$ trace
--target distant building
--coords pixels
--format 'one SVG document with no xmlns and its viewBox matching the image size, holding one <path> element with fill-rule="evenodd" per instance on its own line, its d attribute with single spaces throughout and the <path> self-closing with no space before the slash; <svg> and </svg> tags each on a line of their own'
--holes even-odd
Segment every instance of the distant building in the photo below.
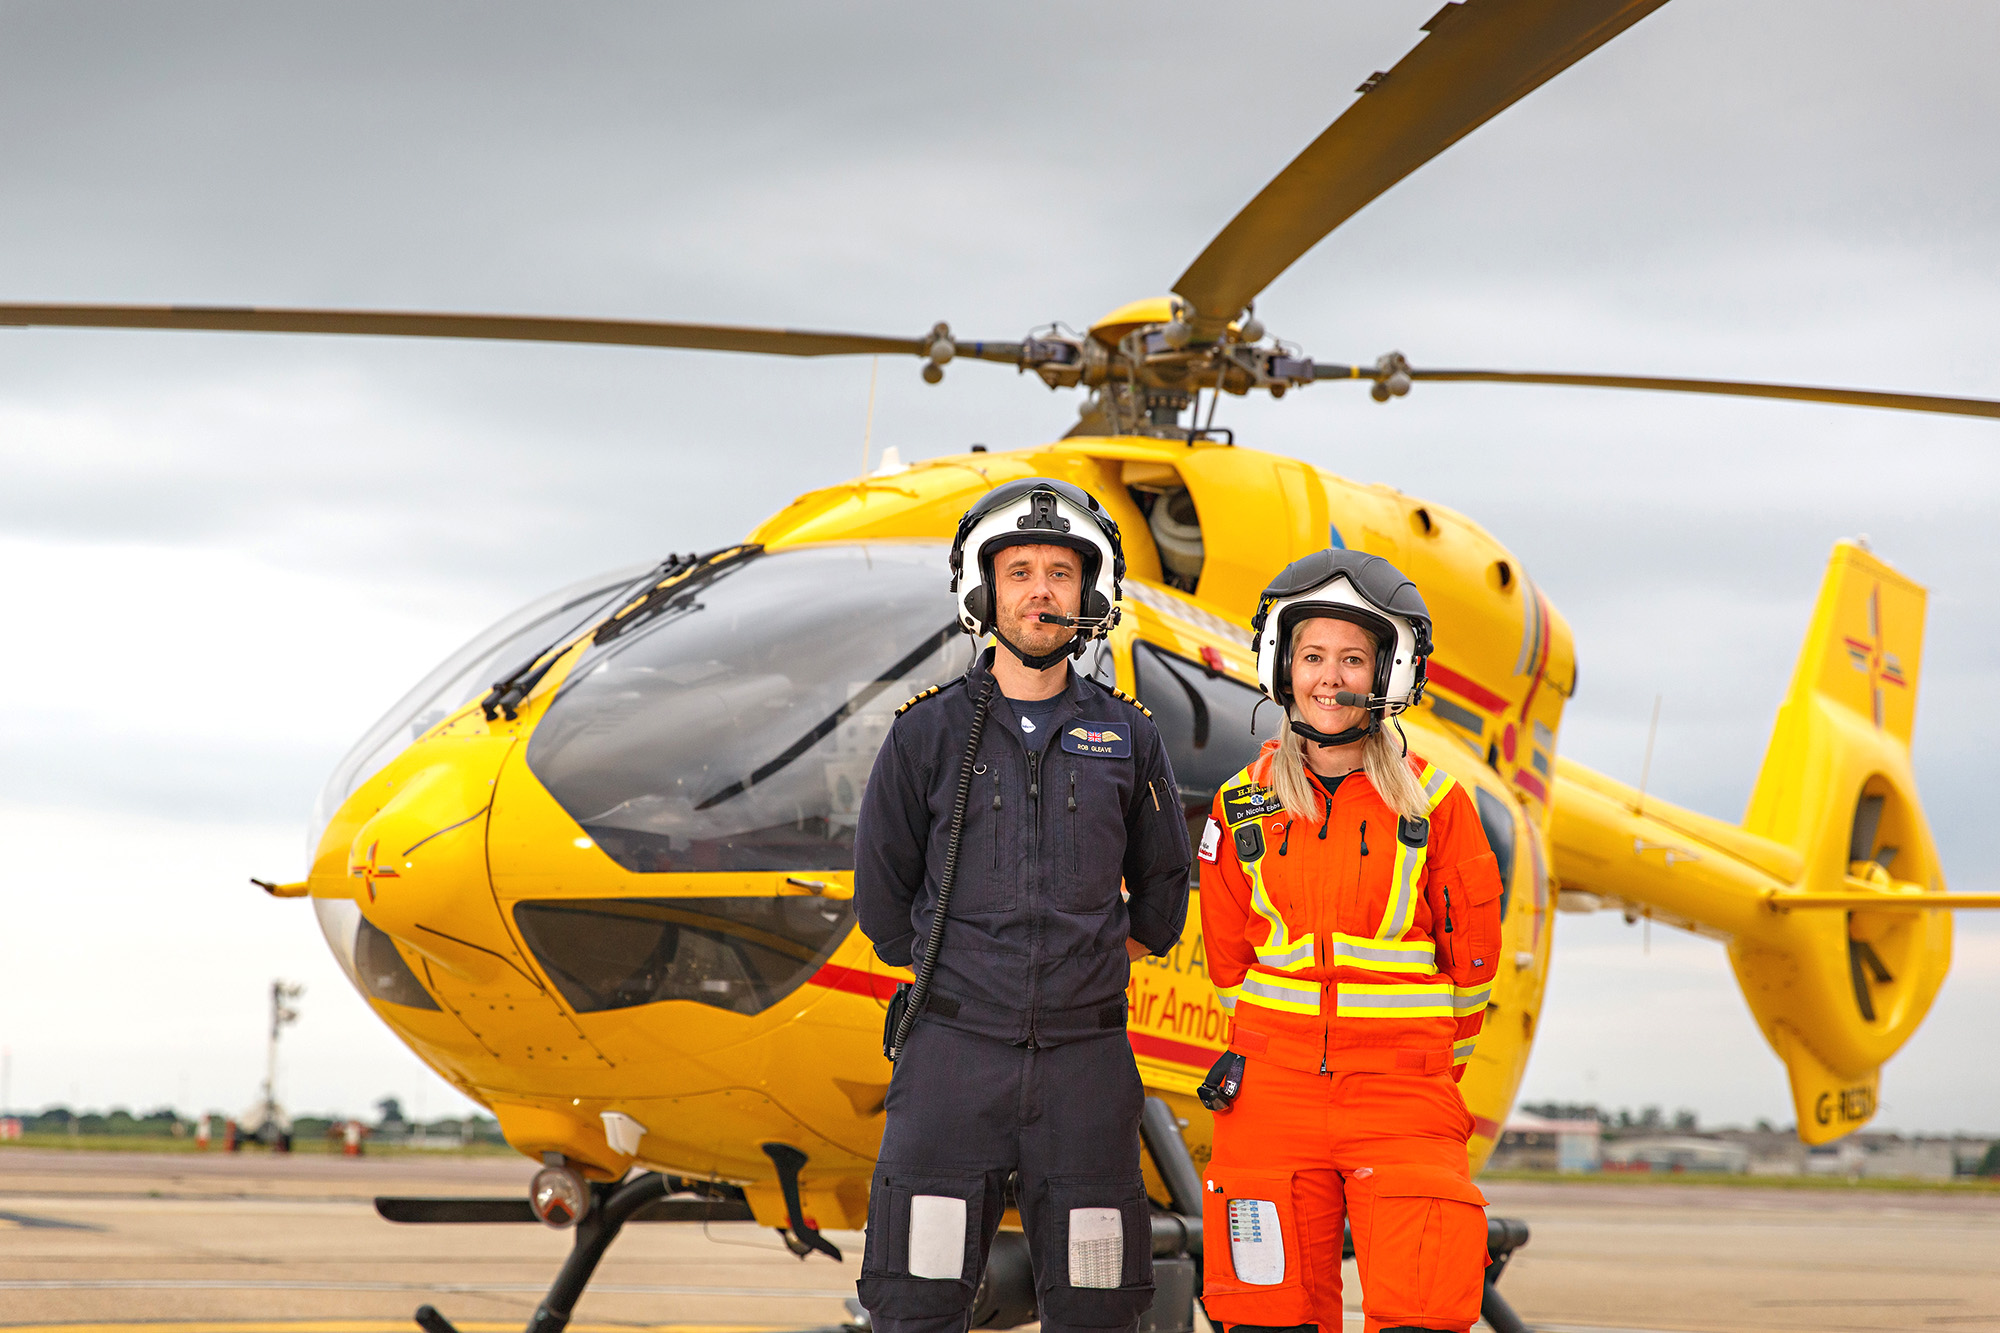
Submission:
<svg viewBox="0 0 2000 1333">
<path fill-rule="evenodd" d="M 1602 1147 L 1603 1169 L 1679 1173 L 1701 1172 L 1744 1174 L 1750 1170 L 1750 1151 L 1746 1147 L 1717 1138 L 1688 1135 L 1659 1135 L 1619 1139 Z"/>
<path fill-rule="evenodd" d="M 1861 1131 L 1826 1145 L 1810 1148 L 1800 1142 L 1790 1127 L 1774 1130 L 1722 1130 L 1708 1137 L 1745 1148 L 1750 1153 L 1749 1173 L 1761 1175 L 1821 1175 L 1860 1178 L 1945 1180 L 1977 1176 L 1992 1141 L 1986 1137 L 1909 1135 L 1888 1131 Z"/>
<path fill-rule="evenodd" d="M 1488 1168 L 1498 1170 L 1535 1170 L 1581 1173 L 1598 1171 L 1601 1159 L 1601 1127 L 1595 1119 L 1556 1120 L 1518 1110 L 1505 1124 Z"/>
</svg>

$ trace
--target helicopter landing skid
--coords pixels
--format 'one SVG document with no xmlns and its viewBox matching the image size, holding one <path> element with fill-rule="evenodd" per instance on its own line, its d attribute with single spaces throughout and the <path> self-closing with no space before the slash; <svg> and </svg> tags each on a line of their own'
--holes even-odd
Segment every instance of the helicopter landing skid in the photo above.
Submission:
<svg viewBox="0 0 2000 1333">
<path fill-rule="evenodd" d="M 579 1300 L 606 1251 L 628 1222 L 695 1222 L 755 1220 L 740 1192 L 724 1195 L 706 1182 L 690 1182 L 649 1172 L 619 1184 L 593 1184 L 591 1206 L 575 1226 L 573 1248 L 528 1323 L 524 1333 L 563 1333 Z M 529 1223 L 537 1220 L 527 1200 L 478 1198 L 405 1198 L 377 1197 L 376 1211 L 387 1220 L 403 1223 Z M 413 1318 L 423 1333 L 459 1333 L 444 1313 L 427 1303 L 417 1309 Z M 859 1333 L 851 1324 L 802 1331 L 802 1333 Z M 669 1198 L 668 1194 L 682 1190 L 704 1191 L 706 1198 Z"/>
</svg>

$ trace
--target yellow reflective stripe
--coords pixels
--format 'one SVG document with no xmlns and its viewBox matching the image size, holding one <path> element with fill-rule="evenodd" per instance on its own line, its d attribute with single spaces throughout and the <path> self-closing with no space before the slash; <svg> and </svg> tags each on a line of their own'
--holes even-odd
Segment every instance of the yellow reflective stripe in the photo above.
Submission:
<svg viewBox="0 0 2000 1333">
<path fill-rule="evenodd" d="M 1293 940 L 1283 916 L 1269 897 L 1262 874 L 1263 856 L 1253 861 L 1240 864 L 1251 884 L 1251 909 L 1270 926 L 1269 936 L 1263 944 L 1253 946 L 1260 963 L 1277 970 L 1291 971 L 1311 965 L 1315 958 L 1310 936 L 1297 940 Z"/>
<path fill-rule="evenodd" d="M 1430 764 L 1426 763 L 1420 772 L 1419 779 L 1428 801 L 1429 810 L 1434 811 L 1455 784 L 1455 780 L 1443 771 Z"/>
<path fill-rule="evenodd" d="M 1241 998 L 1263 1007 L 1312 1016 L 1320 1014 L 1320 985 L 1315 982 L 1298 980 L 1254 971 L 1248 974 L 1237 989 Z"/>
<path fill-rule="evenodd" d="M 1336 1012 L 1339 1017 L 1400 1019 L 1454 1016 L 1453 987 L 1448 982 L 1366 984 L 1360 983 L 1343 983 L 1339 986 Z"/>
<path fill-rule="evenodd" d="M 1220 1007 L 1226 1012 L 1233 1012 L 1241 992 L 1241 986 L 1215 987 Z"/>
<path fill-rule="evenodd" d="M 1427 857 L 1427 847 L 1411 848 L 1404 843 L 1399 833 L 1395 842 L 1396 851 L 1392 871 L 1391 891 L 1377 934 L 1377 939 L 1383 941 L 1398 941 L 1407 933 L 1413 922 L 1417 889 Z"/>
<path fill-rule="evenodd" d="M 1378 940 L 1334 933 L 1329 936 L 1330 964 L 1374 971 L 1431 975 L 1436 972 L 1434 945 L 1427 941 Z"/>
<path fill-rule="evenodd" d="M 1221 786 L 1218 790 L 1225 793 L 1247 786 L 1268 788 L 1265 784 L 1257 782 L 1251 775 L 1251 765 L 1246 765 Z M 1230 829 L 1263 817 L 1266 812 L 1240 818 L 1231 823 L 1227 820 L 1228 810 L 1225 800 L 1223 823 Z"/>
<path fill-rule="evenodd" d="M 1424 847 L 1412 849 L 1403 843 L 1399 830 L 1392 873 L 1391 895 L 1377 933 L 1377 939 L 1383 941 L 1399 941 L 1413 925 L 1418 886 L 1422 880 L 1428 853 L 1428 838 Z M 1455 785 L 1455 780 L 1441 769 L 1427 763 L 1420 769 L 1419 780 L 1430 810 L 1434 811 Z"/>
<path fill-rule="evenodd" d="M 1453 1049 L 1454 1059 L 1454 1064 L 1463 1064 L 1468 1060 L 1476 1045 L 1476 1040 L 1467 1040 L 1456 1044 Z"/>
</svg>

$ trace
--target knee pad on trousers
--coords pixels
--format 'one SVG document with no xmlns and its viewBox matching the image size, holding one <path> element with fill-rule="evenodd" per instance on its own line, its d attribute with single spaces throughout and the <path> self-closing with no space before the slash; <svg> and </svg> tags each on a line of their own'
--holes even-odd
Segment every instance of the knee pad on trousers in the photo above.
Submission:
<svg viewBox="0 0 2000 1333">
<path fill-rule="evenodd" d="M 1129 1325 L 1151 1306 L 1155 1291 L 1152 1270 L 1151 1213 L 1142 1182 L 1121 1177 L 1073 1176 L 1049 1178 L 1035 1234 L 1038 1307 L 1045 1324 L 1115 1329 Z"/>
<path fill-rule="evenodd" d="M 971 1308 L 983 1262 L 985 1185 L 984 1175 L 878 1164 L 871 1190 L 862 1272 L 856 1287 L 863 1306 L 888 1321 L 932 1319 L 960 1315 Z"/>
</svg>

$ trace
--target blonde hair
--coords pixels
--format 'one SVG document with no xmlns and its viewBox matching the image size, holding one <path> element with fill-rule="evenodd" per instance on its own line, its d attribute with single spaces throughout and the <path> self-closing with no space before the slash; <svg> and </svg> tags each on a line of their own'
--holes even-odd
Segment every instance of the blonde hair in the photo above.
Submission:
<svg viewBox="0 0 2000 1333">
<path fill-rule="evenodd" d="M 1402 745 L 1384 728 L 1367 737 L 1363 744 L 1363 771 L 1385 803 L 1402 818 L 1428 818 L 1430 805 L 1404 754 Z M 1311 826 L 1317 826 L 1323 815 L 1322 803 L 1305 771 L 1305 740 L 1287 725 L 1281 733 L 1279 747 L 1272 757 L 1270 787 L 1285 809 Z"/>
</svg>

